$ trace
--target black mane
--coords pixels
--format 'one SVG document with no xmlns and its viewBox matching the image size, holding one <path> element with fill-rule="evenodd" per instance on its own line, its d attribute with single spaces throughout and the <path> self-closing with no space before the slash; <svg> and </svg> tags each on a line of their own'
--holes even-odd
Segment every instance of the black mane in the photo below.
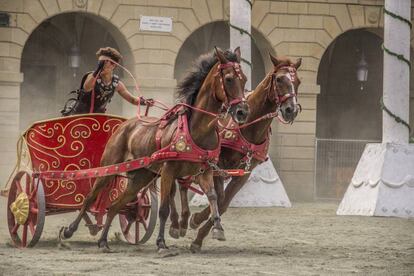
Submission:
<svg viewBox="0 0 414 276">
<path fill-rule="evenodd" d="M 192 68 L 186 74 L 182 80 L 178 84 L 176 90 L 176 98 L 179 100 L 177 101 L 186 103 L 190 105 L 194 105 L 195 100 L 202 85 L 204 80 L 213 66 L 218 60 L 213 51 L 209 53 L 201 55 L 193 64 Z M 228 61 L 237 62 L 237 55 L 230 50 L 225 50 L 224 54 Z"/>
</svg>

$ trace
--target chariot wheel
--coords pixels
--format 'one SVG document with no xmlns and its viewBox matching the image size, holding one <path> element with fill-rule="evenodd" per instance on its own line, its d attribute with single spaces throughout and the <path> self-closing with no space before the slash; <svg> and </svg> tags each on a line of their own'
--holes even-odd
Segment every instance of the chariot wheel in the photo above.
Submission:
<svg viewBox="0 0 414 276">
<path fill-rule="evenodd" d="M 7 210 L 8 226 L 11 237 L 15 246 L 23 248 L 26 247 L 32 247 L 37 243 L 41 236 L 45 220 L 45 198 L 43 185 L 40 179 L 34 179 L 27 171 L 19 171 L 14 177 L 10 187 L 8 198 Z"/>
<path fill-rule="evenodd" d="M 129 205 L 126 210 L 120 213 L 119 217 L 122 233 L 126 241 L 131 244 L 142 244 L 146 242 L 151 236 L 155 228 L 158 212 L 158 202 L 157 193 L 148 189 L 147 189 L 142 192 L 138 193 L 136 201 Z"/>
</svg>

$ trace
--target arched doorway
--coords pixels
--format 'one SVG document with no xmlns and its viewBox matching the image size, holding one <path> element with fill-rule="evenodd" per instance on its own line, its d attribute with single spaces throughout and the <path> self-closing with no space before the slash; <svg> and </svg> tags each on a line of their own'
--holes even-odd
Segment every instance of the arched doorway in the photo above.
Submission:
<svg viewBox="0 0 414 276">
<path fill-rule="evenodd" d="M 60 112 L 66 100 L 70 97 L 68 93 L 73 90 L 79 88 L 80 81 L 84 73 L 96 69 L 96 58 L 95 54 L 98 48 L 108 46 L 119 49 L 124 57 L 124 63 L 132 62 L 132 55 L 125 39 L 119 31 L 107 21 L 97 16 L 79 12 L 73 12 L 56 15 L 44 21 L 35 29 L 26 42 L 22 54 L 21 69 L 24 74 L 24 81 L 21 88 L 20 113 L 20 130 L 24 130 L 27 126 L 36 121 L 60 116 Z M 108 109 L 109 113 L 122 114 L 122 102 L 119 96 L 115 96 Z M 69 57 L 76 47 L 80 57 L 78 68 L 72 68 Z M 122 77 L 123 73 L 119 69 L 116 73 Z"/>
<path fill-rule="evenodd" d="M 341 199 L 351 179 L 366 143 L 381 141 L 382 131 L 382 113 L 379 102 L 382 95 L 383 73 L 383 53 L 381 48 L 382 38 L 375 34 L 375 30 L 359 29 L 346 32 L 335 39 L 327 49 L 322 57 L 318 72 L 318 83 L 322 89 L 317 99 L 317 114 L 316 137 L 317 144 L 316 169 L 316 185 L 315 189 L 317 198 L 332 198 Z M 358 82 L 357 77 L 358 64 L 362 64 L 364 59 L 368 65 L 368 76 L 366 82 Z"/>
<path fill-rule="evenodd" d="M 192 62 L 202 54 L 212 51 L 215 46 L 225 49 L 230 48 L 230 33 L 228 24 L 222 20 L 204 25 L 192 33 L 185 41 L 180 49 L 176 59 L 174 71 L 174 76 L 177 81 L 180 81 L 184 75 L 186 71 L 190 69 Z M 268 52 L 275 54 L 270 44 L 262 34 L 254 29 L 252 29 L 252 35 L 254 39 L 251 44 L 252 54 L 252 88 L 254 88 L 264 77 L 267 70 L 270 70 L 271 66 L 270 60 L 268 57 Z"/>
</svg>

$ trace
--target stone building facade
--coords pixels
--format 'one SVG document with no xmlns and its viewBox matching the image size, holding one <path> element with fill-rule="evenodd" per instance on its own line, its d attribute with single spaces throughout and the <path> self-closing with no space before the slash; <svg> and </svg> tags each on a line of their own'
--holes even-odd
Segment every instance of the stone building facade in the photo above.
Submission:
<svg viewBox="0 0 414 276">
<path fill-rule="evenodd" d="M 22 128 L 21 117 L 23 113 L 29 112 L 31 108 L 22 104 L 24 82 L 26 78 L 22 65 L 23 55 L 30 37 L 44 22 L 61 15 L 76 14 L 86 16 L 109 32 L 124 56 L 124 63 L 138 80 L 143 94 L 147 97 L 152 97 L 171 103 L 173 91 L 176 83 L 178 55 L 185 42 L 191 35 L 210 23 L 224 22 L 229 19 L 229 0 L 223 0 L 63 0 L 0 0 L 0 11 L 9 15 L 9 24 L 0 28 L 0 184 L 6 180 L 13 167 L 15 159 L 15 144 Z M 383 0 L 317 0 L 271 1 L 254 0 L 252 8 L 252 22 L 253 36 L 257 35 L 257 47 L 267 72 L 270 67 L 266 51 L 295 58 L 302 57 L 303 61 L 299 73 L 302 83 L 300 89 L 299 101 L 304 109 L 293 125 L 273 124 L 273 134 L 270 151 L 270 155 L 283 182 L 290 198 L 294 200 L 311 200 L 315 198 L 315 173 L 317 114 L 317 98 L 321 91 L 318 75 L 323 57 L 329 47 L 343 34 L 352 30 L 365 29 L 382 37 L 381 29 L 383 25 Z M 172 33 L 148 32 L 139 31 L 140 15 L 172 17 L 173 24 Z M 129 116 L 135 111 L 119 101 L 115 103 L 117 112 Z M 126 83 L 132 88 L 133 83 L 125 76 Z M 411 108 L 414 106 L 414 96 L 411 96 Z M 414 34 L 411 38 L 412 48 L 414 43 Z M 34 118 L 31 113 L 25 117 Z M 65 75 L 58 77 L 57 83 Z M 414 120 L 411 110 L 411 123 Z M 63 101 L 62 97 L 56 99 Z"/>
</svg>

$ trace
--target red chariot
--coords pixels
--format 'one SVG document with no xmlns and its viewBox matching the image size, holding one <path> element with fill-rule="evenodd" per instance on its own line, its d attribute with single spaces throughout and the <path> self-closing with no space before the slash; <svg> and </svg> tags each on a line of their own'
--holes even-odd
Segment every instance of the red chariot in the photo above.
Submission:
<svg viewBox="0 0 414 276">
<path fill-rule="evenodd" d="M 41 236 L 46 216 L 76 211 L 80 209 L 85 198 L 92 188 L 96 177 L 110 174 L 117 175 L 114 182 L 100 194 L 96 201 L 83 218 L 92 235 L 96 235 L 103 226 L 103 218 L 112 202 L 123 192 L 127 184 L 126 172 L 141 167 L 146 164 L 148 160 L 136 160 L 132 162 L 105 167 L 99 167 L 102 154 L 109 139 L 114 132 L 126 119 L 116 116 L 101 114 L 86 114 L 82 115 L 58 118 L 35 123 L 24 132 L 18 142 L 18 162 L 8 184 L 8 190 L 4 190 L 2 194 L 8 197 L 7 212 L 9 232 L 14 243 L 17 247 L 32 247 L 37 243 Z M 129 203 L 119 214 L 119 218 L 123 236 L 128 243 L 135 244 L 145 243 L 151 236 L 156 224 L 158 204 L 156 192 L 146 188 L 138 193 L 135 200 Z M 91 217 L 96 218 L 94 223 Z"/>
</svg>

